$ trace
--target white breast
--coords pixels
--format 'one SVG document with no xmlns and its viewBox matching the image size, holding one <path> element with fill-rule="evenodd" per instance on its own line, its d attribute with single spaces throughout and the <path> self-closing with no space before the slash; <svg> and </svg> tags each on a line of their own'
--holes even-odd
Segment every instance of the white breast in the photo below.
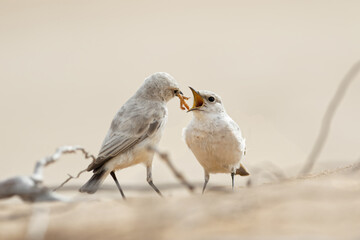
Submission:
<svg viewBox="0 0 360 240">
<path fill-rule="evenodd" d="M 188 146 L 192 151 L 199 162 L 208 173 L 229 173 L 234 169 L 238 168 L 245 149 L 245 142 L 241 135 L 241 132 L 239 128 L 228 115 L 223 115 L 221 116 L 209 116 L 206 118 L 201 119 L 193 118 L 188 127 L 184 129 L 183 135 Z"/>
</svg>

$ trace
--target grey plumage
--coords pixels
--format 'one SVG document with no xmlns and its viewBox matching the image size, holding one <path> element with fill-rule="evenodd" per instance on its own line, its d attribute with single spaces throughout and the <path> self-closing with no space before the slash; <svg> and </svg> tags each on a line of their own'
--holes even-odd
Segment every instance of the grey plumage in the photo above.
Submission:
<svg viewBox="0 0 360 240">
<path fill-rule="evenodd" d="M 95 193 L 99 187 L 101 183 L 101 180 L 106 172 L 104 169 L 100 169 L 99 171 L 95 171 L 92 177 L 91 177 L 89 181 L 88 181 L 81 187 L 80 192 Z"/>
<path fill-rule="evenodd" d="M 156 190 L 152 182 L 151 173 L 151 169 L 153 154 L 146 149 L 150 145 L 157 145 L 167 120 L 167 112 L 166 103 L 181 92 L 175 79 L 167 73 L 155 73 L 147 78 L 138 90 L 120 109 L 116 114 L 112 122 L 109 130 L 104 140 L 100 151 L 96 160 L 88 166 L 87 171 L 94 171 L 94 176 L 82 187 L 80 188 L 80 192 L 94 193 L 98 189 L 102 182 L 110 172 L 140 163 L 144 163 L 147 168 L 147 179 L 150 185 Z"/>
</svg>

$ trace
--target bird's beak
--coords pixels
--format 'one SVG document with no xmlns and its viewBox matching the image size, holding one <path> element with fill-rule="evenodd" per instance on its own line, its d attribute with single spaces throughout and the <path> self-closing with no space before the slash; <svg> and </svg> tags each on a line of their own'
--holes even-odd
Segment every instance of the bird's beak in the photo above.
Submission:
<svg viewBox="0 0 360 240">
<path fill-rule="evenodd" d="M 191 87 L 189 85 L 189 87 L 191 90 L 194 97 L 194 100 L 193 105 L 191 109 L 188 109 L 190 110 L 188 111 L 199 110 L 200 107 L 203 106 L 204 102 L 203 98 L 201 96 L 198 91 L 197 91 Z"/>
</svg>

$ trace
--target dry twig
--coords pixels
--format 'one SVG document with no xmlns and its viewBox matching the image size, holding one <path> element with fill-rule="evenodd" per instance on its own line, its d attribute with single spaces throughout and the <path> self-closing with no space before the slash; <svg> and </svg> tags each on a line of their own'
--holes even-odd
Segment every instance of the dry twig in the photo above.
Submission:
<svg viewBox="0 0 360 240">
<path fill-rule="evenodd" d="M 30 202 L 47 201 L 69 201 L 70 199 L 57 194 L 43 185 L 43 168 L 55 162 L 60 158 L 62 154 L 73 153 L 80 151 L 84 153 L 86 158 L 96 159 L 91 155 L 83 148 L 78 146 L 64 146 L 57 149 L 53 155 L 45 157 L 36 163 L 34 171 L 31 176 L 18 176 L 7 179 L 0 182 L 0 199 L 7 198 L 18 195 L 22 200 Z M 82 172 L 77 175 L 79 176 Z"/>
<path fill-rule="evenodd" d="M 68 174 L 68 177 L 64 182 L 54 189 L 52 190 L 55 191 L 56 191 L 62 187 L 68 182 L 72 179 L 76 179 L 80 177 L 82 173 L 86 172 L 87 170 L 87 168 L 82 170 L 76 175 L 76 177 L 71 176 L 73 175 Z M 74 153 L 77 150 L 82 152 L 85 156 L 85 159 L 91 158 L 93 162 L 94 161 L 96 160 L 95 156 L 94 156 L 85 150 L 84 148 L 80 147 L 73 147 L 75 148 Z"/>
<path fill-rule="evenodd" d="M 75 176 L 77 177 L 71 176 L 73 175 L 68 174 L 68 178 L 62 183 L 57 187 L 52 190 L 55 191 L 56 191 L 61 188 L 68 182 L 72 179 L 76 179 L 80 177 L 81 174 L 87 171 L 87 168 L 82 170 Z"/>
<path fill-rule="evenodd" d="M 160 151 L 157 147 L 153 146 L 148 147 L 148 150 L 157 153 L 161 159 L 165 162 L 170 169 L 178 180 L 184 185 L 192 192 L 194 190 L 194 186 L 188 182 L 182 174 L 175 168 L 170 159 L 168 154 Z"/>
<path fill-rule="evenodd" d="M 304 175 L 310 172 L 323 148 L 329 133 L 331 124 L 336 111 L 342 100 L 350 84 L 355 78 L 358 74 L 360 70 L 360 61 L 357 61 L 351 68 L 347 73 L 343 79 L 338 87 L 336 92 L 333 98 L 329 104 L 323 118 L 321 128 L 315 143 L 311 151 L 303 168 L 300 173 L 300 175 Z"/>
</svg>

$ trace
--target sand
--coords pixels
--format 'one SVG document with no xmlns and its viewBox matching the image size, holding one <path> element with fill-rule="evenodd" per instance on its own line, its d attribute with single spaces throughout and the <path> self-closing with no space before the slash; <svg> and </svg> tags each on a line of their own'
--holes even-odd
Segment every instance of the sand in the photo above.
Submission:
<svg viewBox="0 0 360 240">
<path fill-rule="evenodd" d="M 128 190 L 128 198 L 125 202 L 115 188 L 106 188 L 101 191 L 90 200 L 82 196 L 75 196 L 70 188 L 59 192 L 74 197 L 75 202 L 69 203 L 47 203 L 27 204 L 14 200 L 0 203 L 0 239 L 7 239 L 358 239 L 360 235 L 359 221 L 360 217 L 359 196 L 360 198 L 359 163 L 354 167 L 326 172 L 299 179 L 293 179 L 275 183 L 249 187 L 237 187 L 233 193 L 229 187 L 217 186 L 211 186 L 204 195 L 200 194 L 200 188 L 193 194 L 183 191 L 177 186 L 159 186 L 163 191 L 165 198 L 160 198 L 150 189 L 124 187 Z"/>
</svg>

